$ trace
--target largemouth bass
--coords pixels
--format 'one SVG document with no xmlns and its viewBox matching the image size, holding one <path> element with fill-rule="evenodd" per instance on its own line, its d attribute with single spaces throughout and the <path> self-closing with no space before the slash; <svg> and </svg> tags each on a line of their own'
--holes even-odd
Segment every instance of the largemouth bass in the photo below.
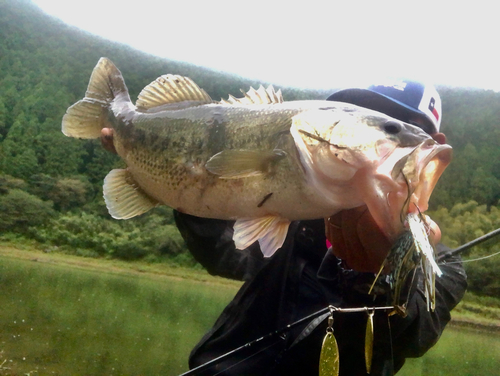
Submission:
<svg viewBox="0 0 500 376">
<path fill-rule="evenodd" d="M 127 165 L 126 169 L 112 170 L 104 180 L 104 197 L 111 217 L 125 219 L 142 214 L 162 203 L 182 212 L 202 217 L 235 220 L 234 240 L 237 247 L 242 250 L 258 240 L 264 256 L 270 256 L 283 244 L 290 222 L 294 220 L 325 218 L 341 210 L 366 204 L 380 227 L 389 238 L 394 238 L 402 231 L 401 212 L 410 210 L 408 197 L 423 210 L 435 183 L 450 160 L 451 148 L 447 145 L 439 145 L 420 129 L 377 112 L 344 103 L 327 101 L 298 101 L 284 102 L 280 93 L 270 89 L 250 90 L 241 100 L 231 97 L 226 101 L 215 102 L 189 78 L 172 75 L 161 76 L 142 90 L 135 105 L 131 101 L 122 74 L 110 60 L 102 57 L 94 69 L 84 98 L 68 108 L 62 122 L 62 130 L 65 135 L 80 138 L 98 138 L 105 127 L 114 129 L 114 145 L 117 152 Z"/>
</svg>

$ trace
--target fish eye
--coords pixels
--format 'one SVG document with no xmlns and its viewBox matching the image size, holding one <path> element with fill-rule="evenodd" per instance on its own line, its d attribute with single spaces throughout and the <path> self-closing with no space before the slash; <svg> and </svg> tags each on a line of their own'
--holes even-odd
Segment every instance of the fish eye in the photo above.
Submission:
<svg viewBox="0 0 500 376">
<path fill-rule="evenodd" d="M 384 131 L 389 134 L 398 134 L 402 129 L 402 124 L 398 122 L 394 121 L 387 121 L 383 126 Z"/>
</svg>

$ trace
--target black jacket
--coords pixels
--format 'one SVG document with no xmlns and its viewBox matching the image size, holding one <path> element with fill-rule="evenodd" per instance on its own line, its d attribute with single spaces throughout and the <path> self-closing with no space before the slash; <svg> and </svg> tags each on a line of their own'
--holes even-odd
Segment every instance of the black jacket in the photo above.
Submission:
<svg viewBox="0 0 500 376">
<path fill-rule="evenodd" d="M 194 368 L 249 342 L 283 327 L 330 305 L 338 307 L 386 306 L 386 296 L 375 297 L 366 294 L 366 288 L 373 280 L 374 274 L 342 270 L 337 259 L 325 246 L 324 220 L 293 222 L 283 246 L 273 257 L 264 260 L 257 243 L 245 250 L 236 250 L 232 238 L 232 222 L 199 218 L 175 212 L 176 223 L 192 254 L 211 274 L 246 281 L 233 300 L 224 310 L 213 327 L 192 351 L 189 362 L 190 368 Z M 408 315 L 404 318 L 397 315 L 388 317 L 387 312 L 379 311 L 374 316 L 374 351 L 371 375 L 392 375 L 403 366 L 405 358 L 421 356 L 436 343 L 450 318 L 450 310 L 461 300 L 466 288 L 466 275 L 460 263 L 442 263 L 459 260 L 446 258 L 440 262 L 443 276 L 436 279 L 436 307 L 434 312 L 428 312 L 421 284 L 411 294 L 407 308 Z M 307 324 L 295 328 L 283 336 L 260 342 L 257 346 L 241 351 L 199 375 L 318 375 L 319 355 L 327 323 L 323 322 L 298 343 L 293 343 Z M 364 356 L 364 342 L 367 313 L 334 313 L 334 334 L 340 347 L 340 375 L 366 375 Z M 443 254 L 450 250 L 439 244 L 438 253 Z"/>
</svg>

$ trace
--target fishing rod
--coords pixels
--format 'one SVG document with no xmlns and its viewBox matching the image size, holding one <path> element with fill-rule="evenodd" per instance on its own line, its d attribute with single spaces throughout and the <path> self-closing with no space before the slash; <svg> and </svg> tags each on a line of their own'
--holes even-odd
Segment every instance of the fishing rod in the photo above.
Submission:
<svg viewBox="0 0 500 376">
<path fill-rule="evenodd" d="M 445 256 L 452 256 L 457 255 L 467 250 L 496 236 L 500 234 L 500 228 L 497 229 L 492 231 L 465 244 L 451 251 L 446 253 Z"/>
<path fill-rule="evenodd" d="M 184 373 L 178 376 L 188 376 L 195 375 L 199 372 L 201 372 L 211 367 L 245 349 L 248 349 L 262 342 L 274 337 L 279 337 L 279 340 L 284 340 L 283 333 L 287 332 L 292 328 L 316 318 L 318 324 L 321 322 L 334 312 L 341 312 L 346 313 L 382 310 L 393 310 L 394 306 L 374 307 L 350 308 L 340 308 L 330 305 L 330 306 L 315 312 L 284 327 L 245 344 L 226 353 L 203 364 Z M 276 341 L 271 346 L 277 343 Z"/>
</svg>

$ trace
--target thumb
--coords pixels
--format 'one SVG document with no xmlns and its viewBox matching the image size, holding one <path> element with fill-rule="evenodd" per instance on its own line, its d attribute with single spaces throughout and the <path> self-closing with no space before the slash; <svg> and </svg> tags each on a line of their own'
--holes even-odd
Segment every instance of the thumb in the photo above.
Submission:
<svg viewBox="0 0 500 376">
<path fill-rule="evenodd" d="M 114 145 L 113 130 L 112 128 L 103 128 L 101 131 L 101 141 L 102 145 L 106 150 L 116 154 L 117 153 Z"/>
<path fill-rule="evenodd" d="M 429 233 L 429 242 L 434 246 L 441 241 L 441 237 L 442 235 L 441 231 L 439 227 L 429 216 L 425 215 L 425 219 L 427 224 L 428 224 L 430 230 Z"/>
</svg>

